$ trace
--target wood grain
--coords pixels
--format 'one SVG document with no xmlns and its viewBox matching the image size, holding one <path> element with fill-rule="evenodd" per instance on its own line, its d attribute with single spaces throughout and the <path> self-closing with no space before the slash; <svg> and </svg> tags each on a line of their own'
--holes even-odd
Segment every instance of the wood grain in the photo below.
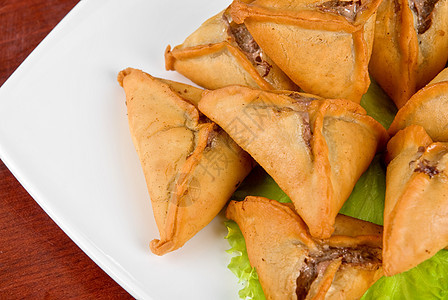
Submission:
<svg viewBox="0 0 448 300">
<path fill-rule="evenodd" d="M 65 234 L 45 213 L 20 184 L 0 160 L 0 299 L 132 299 L 132 297 L 105 273 L 70 240 Z M 77 0 L 6 0 L 0 0 L 0 86 L 52 29 L 78 2 Z"/>
</svg>

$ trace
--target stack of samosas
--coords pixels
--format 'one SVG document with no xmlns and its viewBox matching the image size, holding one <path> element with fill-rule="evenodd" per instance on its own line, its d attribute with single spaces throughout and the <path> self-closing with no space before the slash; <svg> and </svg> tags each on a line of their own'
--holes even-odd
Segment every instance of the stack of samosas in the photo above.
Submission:
<svg viewBox="0 0 448 300">
<path fill-rule="evenodd" d="M 392 275 L 406 271 L 431 257 L 437 252 L 447 246 L 448 238 L 448 168 L 448 69 L 444 69 L 429 84 L 412 96 L 406 104 L 398 112 L 389 130 L 393 137 L 388 144 L 388 158 L 390 162 L 387 170 L 386 197 L 384 217 L 384 269 L 386 275 Z"/>
<path fill-rule="evenodd" d="M 165 48 L 165 68 L 175 70 L 207 90 L 155 77 L 130 67 L 118 73 L 118 81 L 125 90 L 130 132 L 144 172 L 160 237 L 150 243 L 151 252 L 161 256 L 181 247 L 204 227 L 228 204 L 227 217 L 238 222 L 244 236 L 251 265 L 257 269 L 267 299 L 358 299 L 383 274 L 389 276 L 406 271 L 432 256 L 448 244 L 448 180 L 445 173 L 448 163 L 448 69 L 443 70 L 448 58 L 448 0 L 279 0 L 234 0 L 231 5 L 206 21 L 179 46 Z M 384 227 L 338 214 L 357 181 L 378 153 L 387 149 L 387 170 Z M 283 204 L 261 197 L 248 197 L 242 202 L 229 201 L 234 192 L 256 164 L 260 165 L 289 197 L 293 203 Z M 388 131 L 358 104 L 370 85 L 370 75 L 375 79 L 400 109 Z"/>
</svg>

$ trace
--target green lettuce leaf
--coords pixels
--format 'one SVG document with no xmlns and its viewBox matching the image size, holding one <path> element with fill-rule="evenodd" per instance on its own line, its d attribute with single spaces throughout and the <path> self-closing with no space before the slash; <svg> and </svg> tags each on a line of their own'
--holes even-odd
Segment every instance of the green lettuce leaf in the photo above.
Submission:
<svg viewBox="0 0 448 300">
<path fill-rule="evenodd" d="M 360 103 L 362 107 L 366 110 L 367 114 L 372 117 L 376 120 L 387 129 L 388 129 L 394 118 L 397 112 L 397 109 L 394 103 L 371 77 L 371 83 L 367 92 L 362 98 Z"/>
<path fill-rule="evenodd" d="M 377 154 L 369 167 L 360 178 L 356 184 L 350 196 L 344 204 L 339 213 L 374 223 L 376 224 L 383 225 L 383 215 L 385 199 L 386 180 L 385 175 L 385 168 L 382 162 L 382 154 Z"/>
<path fill-rule="evenodd" d="M 406 272 L 390 277 L 382 277 L 367 291 L 361 299 L 364 300 L 384 300 L 407 299 L 420 299 L 424 300 L 433 299 L 448 299 L 448 250 L 442 250 L 430 259 L 422 263 L 416 267 Z"/>
<path fill-rule="evenodd" d="M 448 250 L 441 250 L 435 256 L 406 272 L 390 277 L 381 277 L 365 294 L 361 300 L 435 299 L 448 299 Z M 350 216 L 382 225 L 386 186 L 385 177 L 386 169 L 383 163 L 382 154 L 377 154 L 367 171 L 361 176 L 340 212 Z M 228 267 L 239 279 L 244 286 L 239 294 L 242 299 L 266 299 L 259 283 L 257 274 L 255 269 L 251 267 L 247 256 L 247 252 L 243 235 L 235 222 L 227 220 L 226 225 L 229 232 L 227 238 L 231 246 L 228 252 L 234 254 Z M 261 196 L 283 202 L 290 202 L 289 197 L 282 191 L 271 177 L 260 167 L 256 167 L 241 185 L 235 193 L 233 199 L 242 200 L 248 195 Z M 368 115 L 374 118 L 386 128 L 390 126 L 397 111 L 396 106 L 373 80 L 367 94 L 362 97 L 361 104 L 366 110 Z"/>
<path fill-rule="evenodd" d="M 228 234 L 226 237 L 231 247 L 227 252 L 234 255 L 231 259 L 230 263 L 227 267 L 239 278 L 239 282 L 243 284 L 243 288 L 239 292 L 240 299 L 257 299 L 262 300 L 266 299 L 258 278 L 258 275 L 255 269 L 251 267 L 248 257 L 245 240 L 242 233 L 237 224 L 233 221 L 230 220 L 225 222 L 225 224 L 228 230 Z"/>
</svg>

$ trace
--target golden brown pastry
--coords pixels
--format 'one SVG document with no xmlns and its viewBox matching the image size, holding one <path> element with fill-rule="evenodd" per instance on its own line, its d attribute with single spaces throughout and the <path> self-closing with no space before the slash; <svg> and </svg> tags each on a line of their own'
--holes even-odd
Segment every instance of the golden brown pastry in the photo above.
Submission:
<svg viewBox="0 0 448 300">
<path fill-rule="evenodd" d="M 304 223 L 291 207 L 262 197 L 249 197 L 240 202 L 231 201 L 227 209 L 227 217 L 237 222 L 244 236 L 251 266 L 257 270 L 259 280 L 267 299 L 359 299 L 372 284 L 382 276 L 381 259 L 381 248 L 382 226 L 341 215 L 336 218 L 336 231 L 328 240 L 318 240 L 311 237 L 308 232 Z"/>
<path fill-rule="evenodd" d="M 362 173 L 367 169 L 376 152 L 386 142 L 387 134 L 384 128 L 372 118 L 368 116 L 362 106 L 347 100 L 325 100 L 309 94 L 294 93 L 287 91 L 269 92 L 238 86 L 232 86 L 213 91 L 205 91 L 199 105 L 199 109 L 212 120 L 218 124 L 269 173 L 279 186 L 291 199 L 298 213 L 309 227 L 312 237 L 328 238 L 333 231 L 334 219 Z"/>
<path fill-rule="evenodd" d="M 401 108 L 416 91 L 421 88 L 434 78 L 444 67 L 448 58 L 448 0 L 384 0 L 378 9 L 373 50 L 369 68 L 372 75 L 379 84 L 394 101 L 397 107 Z"/>
<path fill-rule="evenodd" d="M 201 90 L 190 86 L 157 79 L 139 70 L 128 68 L 119 73 L 118 80 L 125 90 L 130 132 L 144 172 L 156 222 L 160 233 L 160 240 L 153 240 L 150 245 L 151 251 L 158 255 L 163 255 L 180 247 L 214 218 L 225 205 L 236 188 L 252 168 L 252 159 L 231 140 L 228 135 L 215 124 L 200 114 L 192 103 L 197 103 Z"/>
<path fill-rule="evenodd" d="M 236 24 L 244 23 L 255 40 L 273 61 L 298 85 L 306 92 L 314 94 L 327 98 L 342 98 L 351 100 L 359 103 L 362 95 L 367 91 L 370 83 L 368 67 L 373 41 L 375 13 L 381 0 L 368 0 L 364 1 L 354 0 L 345 1 L 331 0 L 263 0 L 247 1 L 235 0 L 230 7 L 230 13 Z"/>
<path fill-rule="evenodd" d="M 403 129 L 407 126 L 413 124 L 422 126 L 434 141 L 448 142 L 448 67 L 440 73 L 425 87 L 420 90 L 414 95 L 409 100 L 398 112 L 394 120 L 389 129 L 389 133 L 392 135 L 396 134 L 399 130 Z"/>
<path fill-rule="evenodd" d="M 384 216 L 383 262 L 385 275 L 389 276 L 409 270 L 432 256 L 448 244 L 448 178 L 446 173 L 448 169 L 448 143 L 434 143 L 421 126 L 412 125 L 400 131 L 388 143 L 389 164 L 387 168 L 386 185 L 386 194 Z"/>
<path fill-rule="evenodd" d="M 181 44 L 172 49 L 168 46 L 165 53 L 166 70 L 175 70 L 199 85 L 208 89 L 214 89 L 233 84 L 238 84 L 267 89 L 279 89 L 296 90 L 297 86 L 288 78 L 264 52 L 253 39 L 245 26 L 236 24 L 227 12 L 223 11 L 207 21 Z"/>
</svg>

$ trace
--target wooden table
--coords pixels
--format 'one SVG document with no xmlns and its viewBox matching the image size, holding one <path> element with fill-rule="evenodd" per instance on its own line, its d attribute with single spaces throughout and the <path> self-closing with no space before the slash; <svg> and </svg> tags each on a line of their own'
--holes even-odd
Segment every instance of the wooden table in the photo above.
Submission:
<svg viewBox="0 0 448 300">
<path fill-rule="evenodd" d="M 45 213 L 8 170 L 0 160 L 0 299 L 133 299 L 130 295 L 117 284 L 74 244 L 65 234 Z M 75 0 L 0 0 L 0 87 L 20 64 L 52 29 L 79 1 Z"/>
</svg>

